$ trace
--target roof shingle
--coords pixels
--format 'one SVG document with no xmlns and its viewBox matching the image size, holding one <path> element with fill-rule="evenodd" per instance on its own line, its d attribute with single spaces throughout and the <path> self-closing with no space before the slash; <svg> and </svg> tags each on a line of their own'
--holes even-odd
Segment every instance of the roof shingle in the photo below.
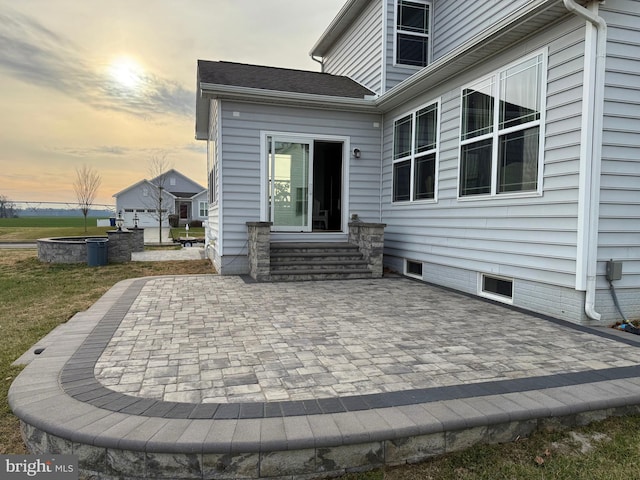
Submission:
<svg viewBox="0 0 640 480">
<path fill-rule="evenodd" d="M 245 64 L 231 62 L 198 60 L 199 82 L 217 85 L 234 86 L 274 91 L 353 98 L 364 98 L 375 93 L 347 77 L 315 72 Z"/>
</svg>

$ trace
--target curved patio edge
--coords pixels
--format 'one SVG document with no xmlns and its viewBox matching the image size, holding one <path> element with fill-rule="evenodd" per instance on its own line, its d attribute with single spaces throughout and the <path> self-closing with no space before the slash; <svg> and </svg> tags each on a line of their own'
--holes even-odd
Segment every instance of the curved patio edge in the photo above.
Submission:
<svg viewBox="0 0 640 480">
<path fill-rule="evenodd" d="M 101 335 L 105 337 L 103 319 L 118 312 L 124 313 L 147 279 L 134 279 L 118 283 L 87 311 L 78 314 L 52 332 L 45 350 L 34 358 L 12 384 L 8 396 L 10 406 L 20 420 L 24 441 L 33 453 L 71 454 L 78 456 L 80 469 L 85 474 L 109 478 L 316 478 L 345 472 L 418 461 L 466 448 L 477 443 L 509 442 L 553 421 L 568 425 L 583 424 L 610 416 L 640 413 L 640 380 L 634 369 L 620 369 L 568 378 L 540 384 L 513 381 L 511 385 L 492 385 L 496 390 L 451 390 L 445 399 L 396 397 L 398 404 L 304 414 L 282 411 L 279 416 L 249 415 L 244 418 L 215 418 L 215 406 L 148 401 L 156 403 L 157 410 L 125 413 L 132 397 L 117 393 L 103 406 L 75 398 L 69 393 L 91 379 L 78 379 L 71 385 L 62 381 L 66 366 L 78 351 Z M 348 406 L 348 396 L 339 402 Z M 93 360 L 87 356 L 86 363 L 90 366 Z M 122 401 L 119 411 L 113 406 Z"/>
</svg>

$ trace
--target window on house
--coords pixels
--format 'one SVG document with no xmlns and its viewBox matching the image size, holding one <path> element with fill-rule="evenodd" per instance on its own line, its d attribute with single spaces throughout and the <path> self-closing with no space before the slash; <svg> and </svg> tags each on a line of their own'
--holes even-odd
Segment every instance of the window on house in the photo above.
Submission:
<svg viewBox="0 0 640 480">
<path fill-rule="evenodd" d="M 396 12 L 396 63 L 406 65 L 410 65 L 422 67 L 429 63 L 429 53 L 430 47 L 429 43 L 430 23 L 430 3 L 420 0 L 398 0 Z"/>
<path fill-rule="evenodd" d="M 208 203 L 206 202 L 200 201 L 199 204 L 199 217 L 204 218 L 208 216 Z"/>
<path fill-rule="evenodd" d="M 518 192 L 534 192 L 539 190 L 538 178 L 541 165 L 541 117 L 543 112 L 544 84 L 544 55 L 541 53 L 502 70 L 462 90 L 461 101 L 460 176 L 459 197 L 479 195 L 496 195 Z"/>
<path fill-rule="evenodd" d="M 432 103 L 395 121 L 394 126 L 393 186 L 392 198 L 394 202 L 401 202 L 425 200 L 434 200 L 436 187 L 436 163 L 438 139 L 438 103 Z"/>
</svg>

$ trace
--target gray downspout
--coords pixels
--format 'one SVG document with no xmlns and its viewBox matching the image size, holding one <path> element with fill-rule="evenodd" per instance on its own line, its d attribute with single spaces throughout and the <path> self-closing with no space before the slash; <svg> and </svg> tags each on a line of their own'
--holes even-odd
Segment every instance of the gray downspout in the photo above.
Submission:
<svg viewBox="0 0 640 480">
<path fill-rule="evenodd" d="M 587 243 L 583 253 L 586 257 L 586 291 L 584 308 L 587 317 L 598 322 L 602 315 L 595 311 L 595 301 L 597 270 L 597 258 L 600 186 L 602 138 L 604 107 L 604 86 L 607 34 L 607 25 L 604 19 L 597 14 L 577 4 L 572 0 L 563 0 L 564 5 L 567 10 L 588 22 L 595 27 L 597 37 L 595 49 L 595 65 L 591 87 L 588 92 L 586 84 L 583 96 L 584 102 L 589 94 L 593 96 L 591 132 L 583 132 L 587 135 L 591 135 L 591 150 L 586 153 L 586 173 L 589 177 L 587 182 L 591 194 L 586 196 L 585 214 L 586 228 L 588 228 Z M 584 53 L 592 56 L 592 50 Z M 583 259 L 577 259 L 579 263 Z"/>
</svg>

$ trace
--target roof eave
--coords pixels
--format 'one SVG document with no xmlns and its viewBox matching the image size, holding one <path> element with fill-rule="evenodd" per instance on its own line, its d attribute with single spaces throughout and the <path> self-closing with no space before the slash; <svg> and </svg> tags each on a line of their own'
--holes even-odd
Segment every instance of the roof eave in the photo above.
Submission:
<svg viewBox="0 0 640 480">
<path fill-rule="evenodd" d="M 344 109 L 371 112 L 376 112 L 375 100 L 373 96 L 364 98 L 344 97 L 303 93 L 278 91 L 238 86 L 205 83 L 201 83 L 200 87 L 203 99 L 220 98 L 265 103 L 272 103 L 294 105 L 328 109 Z"/>
<path fill-rule="evenodd" d="M 348 0 L 318 40 L 309 53 L 312 56 L 324 56 L 335 41 L 352 23 L 371 0 Z"/>
</svg>

